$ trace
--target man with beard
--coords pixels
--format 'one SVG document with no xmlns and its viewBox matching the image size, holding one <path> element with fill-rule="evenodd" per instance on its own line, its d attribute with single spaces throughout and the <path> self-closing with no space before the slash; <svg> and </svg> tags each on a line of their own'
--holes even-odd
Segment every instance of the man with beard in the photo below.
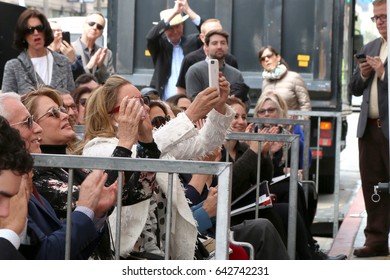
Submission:
<svg viewBox="0 0 390 280">
<path fill-rule="evenodd" d="M 212 30 L 206 34 L 204 48 L 207 56 L 205 60 L 196 63 L 189 68 L 186 75 L 187 95 L 188 97 L 193 98 L 201 91 L 209 86 L 208 71 L 208 63 L 209 59 L 217 59 L 219 63 L 219 70 L 222 74 L 228 80 L 231 85 L 240 85 L 236 91 L 231 89 L 231 95 L 234 95 L 239 98 L 244 102 L 248 101 L 247 95 L 249 88 L 245 85 L 243 77 L 239 70 L 225 63 L 225 57 L 228 52 L 228 42 L 229 34 L 223 30 Z"/>
</svg>

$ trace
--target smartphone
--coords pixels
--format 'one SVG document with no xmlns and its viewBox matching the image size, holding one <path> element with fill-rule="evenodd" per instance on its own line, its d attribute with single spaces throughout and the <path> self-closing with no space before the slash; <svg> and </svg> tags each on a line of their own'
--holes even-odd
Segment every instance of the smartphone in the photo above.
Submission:
<svg viewBox="0 0 390 280">
<path fill-rule="evenodd" d="M 219 93 L 219 63 L 217 59 L 209 59 L 208 64 L 209 83 L 209 87 L 216 87 Z"/>
<path fill-rule="evenodd" d="M 62 40 L 65 41 L 69 44 L 70 44 L 70 32 L 65 32 L 67 31 L 63 32 L 62 33 Z"/>
<path fill-rule="evenodd" d="M 366 62 L 366 55 L 362 53 L 363 54 L 356 54 L 355 58 L 356 56 L 356 58 L 359 62 L 360 63 Z"/>
</svg>

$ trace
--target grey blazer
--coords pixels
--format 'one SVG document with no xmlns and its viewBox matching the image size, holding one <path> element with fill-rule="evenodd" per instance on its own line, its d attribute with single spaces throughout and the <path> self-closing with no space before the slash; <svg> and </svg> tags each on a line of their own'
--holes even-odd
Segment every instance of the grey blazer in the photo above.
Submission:
<svg viewBox="0 0 390 280">
<path fill-rule="evenodd" d="M 35 71 L 32 63 L 25 50 L 16 58 L 7 61 L 5 65 L 2 86 L 2 92 L 14 92 L 22 94 L 37 88 L 40 85 L 45 84 L 39 76 L 40 75 L 35 75 Z M 51 81 L 49 86 L 61 91 L 73 91 L 75 88 L 71 67 L 71 62 L 65 56 L 49 50 L 53 56 L 54 61 Z"/>
<path fill-rule="evenodd" d="M 84 50 L 85 45 L 82 44 L 80 37 L 79 39 L 73 42 L 72 41 L 72 45 L 75 49 L 78 59 L 81 59 L 82 64 L 86 73 L 90 73 L 94 75 L 97 79 L 100 84 L 102 84 L 107 80 L 109 76 L 115 74 L 115 70 L 113 64 L 113 58 L 112 51 L 108 49 L 107 52 L 103 65 L 99 68 L 95 66 L 94 68 L 90 70 L 86 65 L 88 64 L 89 60 L 89 58 L 85 55 Z M 95 43 L 93 53 L 97 51 L 98 49 L 103 47 L 96 44 Z"/>
<path fill-rule="evenodd" d="M 350 82 L 349 87 L 352 94 L 356 96 L 363 96 L 359 118 L 357 132 L 357 137 L 361 138 L 364 134 L 367 123 L 369 106 L 370 94 L 370 90 L 373 80 L 375 72 L 373 70 L 369 78 L 365 81 L 361 78 L 359 66 L 355 70 Z M 388 140 L 389 136 L 389 131 L 388 108 L 388 79 L 387 64 L 388 58 L 385 62 L 385 76 L 383 82 L 378 78 L 378 96 L 379 116 L 381 123 L 381 130 Z M 381 38 L 377 38 L 364 46 L 360 53 L 363 53 L 370 56 L 378 56 L 380 51 L 381 43 Z"/>
</svg>

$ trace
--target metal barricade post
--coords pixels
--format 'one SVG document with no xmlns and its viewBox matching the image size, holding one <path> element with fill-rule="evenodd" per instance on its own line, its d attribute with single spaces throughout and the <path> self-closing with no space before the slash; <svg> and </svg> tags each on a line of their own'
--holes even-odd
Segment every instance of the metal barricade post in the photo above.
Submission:
<svg viewBox="0 0 390 280">
<path fill-rule="evenodd" d="M 291 259 L 295 259 L 296 243 L 296 235 L 297 213 L 298 187 L 298 173 L 299 165 L 298 167 L 299 149 L 299 136 L 291 134 L 268 134 L 246 133 L 227 133 L 226 140 L 252 141 L 265 142 L 263 141 L 282 142 L 288 142 L 292 144 L 291 149 L 290 176 L 289 208 L 288 221 L 288 231 L 287 250 L 289 255 Z M 257 206 L 256 211 L 258 211 L 259 197 L 257 194 L 256 201 Z M 262 154 L 258 154 L 259 158 Z"/>
<path fill-rule="evenodd" d="M 269 124 L 292 125 L 299 125 L 303 126 L 304 139 L 303 150 L 303 157 L 302 168 L 303 172 L 302 177 L 302 183 L 310 182 L 309 181 L 310 157 L 310 120 L 306 119 L 290 119 L 268 118 L 248 118 L 248 123 L 263 124 Z M 306 203 L 308 203 L 308 192 L 307 188 L 304 188 L 305 197 L 306 199 Z"/>
<path fill-rule="evenodd" d="M 341 133 L 342 117 L 346 115 L 346 113 L 338 112 L 311 111 L 289 111 L 289 115 L 302 116 L 309 116 L 318 117 L 318 128 L 320 127 L 321 117 L 327 117 L 336 118 L 336 119 L 335 154 L 334 191 L 334 204 L 333 227 L 333 238 L 335 238 L 338 232 L 339 204 L 340 196 L 339 198 L 340 182 L 340 165 L 341 143 Z M 316 167 L 316 186 L 318 186 L 319 170 L 319 159 L 317 156 Z M 318 129 L 317 136 L 317 153 L 319 150 L 320 128 Z"/>
</svg>

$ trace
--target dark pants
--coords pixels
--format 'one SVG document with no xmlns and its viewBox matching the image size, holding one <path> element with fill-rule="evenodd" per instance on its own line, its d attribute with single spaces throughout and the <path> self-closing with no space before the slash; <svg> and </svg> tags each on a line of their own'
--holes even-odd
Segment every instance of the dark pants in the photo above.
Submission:
<svg viewBox="0 0 390 280">
<path fill-rule="evenodd" d="M 380 182 L 389 183 L 389 145 L 388 141 L 375 121 L 368 120 L 366 129 L 362 138 L 359 138 L 359 164 L 362 183 L 362 187 L 367 215 L 367 225 L 364 231 L 366 237 L 365 246 L 372 247 L 378 249 L 384 249 L 388 248 L 388 239 L 390 227 L 390 196 L 388 191 L 380 193 L 380 201 L 375 203 L 371 200 L 374 193 L 374 186 Z"/>
<path fill-rule="evenodd" d="M 231 227 L 234 232 L 234 239 L 237 241 L 247 242 L 251 243 L 254 248 L 254 256 L 256 260 L 288 260 L 289 258 L 286 248 L 281 240 L 277 231 L 273 225 L 266 219 L 258 218 L 260 219 L 248 220 L 244 220 L 241 224 Z M 247 249 L 246 247 L 243 248 Z"/>
</svg>

